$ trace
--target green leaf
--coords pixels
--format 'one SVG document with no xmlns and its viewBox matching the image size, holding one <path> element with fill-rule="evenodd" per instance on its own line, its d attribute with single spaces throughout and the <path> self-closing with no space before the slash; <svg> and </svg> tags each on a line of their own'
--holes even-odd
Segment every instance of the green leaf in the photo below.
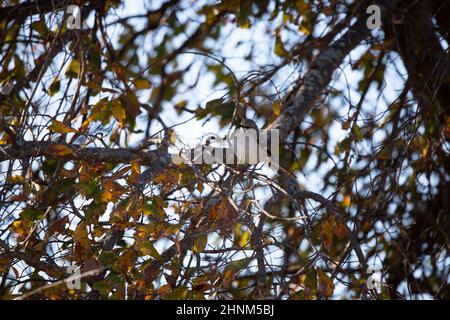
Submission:
<svg viewBox="0 0 450 320">
<path fill-rule="evenodd" d="M 177 288 L 165 296 L 165 299 L 168 300 L 184 300 L 188 298 L 189 290 L 185 287 L 180 287 L 178 288 Z"/>
<path fill-rule="evenodd" d="M 12 72 L 14 78 L 19 79 L 25 76 L 26 72 L 25 67 L 23 61 L 21 61 L 18 55 L 14 55 L 14 64 L 15 66 Z"/>
<path fill-rule="evenodd" d="M 55 77 L 52 81 L 48 89 L 47 88 L 47 93 L 51 96 L 53 96 L 59 91 L 61 86 L 60 81 L 61 80 L 57 77 Z"/>
<path fill-rule="evenodd" d="M 336 146 L 335 150 L 335 154 L 339 154 L 345 152 L 349 150 L 351 145 L 351 139 L 348 137 L 345 138 L 345 139 L 339 142 Z"/>
<path fill-rule="evenodd" d="M 104 251 L 99 255 L 98 260 L 105 266 L 112 266 L 116 263 L 118 258 L 117 254 L 111 251 Z"/>
<path fill-rule="evenodd" d="M 99 291 L 101 295 L 105 295 L 108 294 L 111 287 L 112 286 L 105 281 L 101 281 L 99 282 L 94 283 L 93 288 L 95 290 Z"/>
<path fill-rule="evenodd" d="M 144 206 L 143 211 L 143 212 L 145 215 L 154 216 L 160 218 L 164 216 L 165 214 L 165 212 L 163 208 L 157 204 L 156 203 L 154 204 L 150 202 L 149 202 Z"/>
<path fill-rule="evenodd" d="M 355 124 L 353 128 L 353 133 L 355 134 L 356 140 L 357 141 L 361 141 L 363 137 L 363 135 L 362 135 L 360 127 L 356 124 Z"/>
<path fill-rule="evenodd" d="M 43 20 L 39 20 L 34 22 L 33 22 L 31 26 L 33 30 L 37 31 L 41 36 L 45 38 L 48 34 L 49 30 L 47 26 Z"/>
<path fill-rule="evenodd" d="M 305 294 L 305 296 L 308 296 L 315 295 L 315 294 L 317 290 L 317 274 L 315 269 L 314 268 L 310 268 L 307 272 L 304 280 Z"/>
<path fill-rule="evenodd" d="M 77 78 L 81 68 L 79 60 L 73 59 L 66 70 L 65 75 L 70 78 Z"/>
<path fill-rule="evenodd" d="M 199 121 L 204 118 L 209 114 L 213 116 L 220 116 L 224 119 L 231 119 L 234 113 L 235 105 L 233 102 L 224 102 L 224 99 L 216 99 L 209 101 L 206 105 L 204 110 L 200 108 L 196 110 L 196 116 Z"/>
<path fill-rule="evenodd" d="M 32 221 L 34 221 L 42 219 L 44 216 L 44 212 L 35 208 L 26 208 L 21 212 L 20 216 L 23 217 L 21 218 L 29 222 Z"/>
<path fill-rule="evenodd" d="M 144 242 L 141 242 L 139 246 L 140 250 L 144 255 L 148 255 L 152 257 L 154 259 L 162 263 L 163 259 L 159 253 L 156 249 L 151 242 L 147 241 Z"/>
<path fill-rule="evenodd" d="M 280 57 L 285 58 L 289 57 L 289 52 L 285 49 L 281 39 L 281 36 L 278 34 L 276 37 L 275 50 L 275 54 L 279 56 Z"/>
<path fill-rule="evenodd" d="M 249 258 L 245 258 L 238 260 L 236 260 L 232 262 L 225 267 L 224 273 L 228 271 L 236 272 L 248 267 L 248 266 L 251 262 L 254 259 L 251 257 L 247 257 Z"/>
</svg>

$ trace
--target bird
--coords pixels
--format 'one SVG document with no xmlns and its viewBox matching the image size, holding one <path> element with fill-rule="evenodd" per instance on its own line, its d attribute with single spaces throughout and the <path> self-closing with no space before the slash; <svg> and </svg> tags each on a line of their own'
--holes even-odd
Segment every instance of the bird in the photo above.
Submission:
<svg viewBox="0 0 450 320">
<path fill-rule="evenodd" d="M 233 133 L 229 138 L 230 142 L 230 147 L 232 148 L 235 158 L 236 164 L 257 164 L 260 158 L 260 133 L 259 129 L 257 125 L 254 121 L 250 119 L 246 118 L 242 119 L 239 127 Z"/>
<path fill-rule="evenodd" d="M 255 165 L 261 162 L 268 162 L 270 168 L 271 161 L 276 159 L 272 159 L 272 155 L 271 148 L 273 147 L 271 142 L 272 138 L 270 132 L 259 129 L 255 121 L 247 118 L 242 118 L 240 123 L 232 133 L 228 133 L 222 138 L 215 134 L 211 133 L 204 143 L 191 149 L 181 151 L 177 158 L 184 159 L 196 164 L 223 164 L 239 171 L 244 171 L 252 165 Z"/>
<path fill-rule="evenodd" d="M 246 118 L 245 118 L 241 121 L 240 126 L 241 128 L 248 129 L 253 129 L 259 132 L 259 129 L 257 125 L 253 120 Z"/>
</svg>

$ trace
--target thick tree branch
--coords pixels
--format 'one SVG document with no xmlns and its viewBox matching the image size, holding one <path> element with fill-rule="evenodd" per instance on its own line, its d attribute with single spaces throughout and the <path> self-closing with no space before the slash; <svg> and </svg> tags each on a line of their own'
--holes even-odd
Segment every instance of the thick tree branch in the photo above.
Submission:
<svg viewBox="0 0 450 320">
<path fill-rule="evenodd" d="M 144 165 L 150 165 L 157 161 L 162 162 L 168 165 L 170 162 L 170 154 L 158 151 L 136 151 L 132 149 L 120 148 L 112 148 L 84 147 L 80 145 L 41 141 L 26 141 L 17 145 L 7 145 L 3 147 L 0 146 L 0 161 L 34 157 L 48 156 L 61 158 L 69 160 L 73 160 L 95 162 L 128 163 L 135 161 L 140 161 Z"/>
<path fill-rule="evenodd" d="M 38 1 L 29 1 L 18 4 L 17 5 L 0 8 L 0 20 L 5 20 L 8 22 L 14 20 L 22 20 L 30 16 L 38 14 L 43 14 L 47 13 L 51 11 L 60 10 L 70 5 L 78 4 L 80 2 L 73 0 L 69 1 L 65 0 L 42 0 Z M 85 5 L 90 3 L 90 1 L 86 1 Z"/>
<path fill-rule="evenodd" d="M 303 84 L 299 87 L 299 91 L 292 101 L 287 101 L 287 106 L 282 113 L 269 127 L 269 129 L 280 129 L 280 139 L 283 140 L 304 120 L 304 118 L 313 108 L 330 81 L 333 74 L 339 65 L 343 62 L 344 58 L 366 38 L 370 35 L 370 31 L 366 25 L 366 14 L 363 14 L 356 23 L 349 27 L 349 30 L 337 40 L 318 54 L 316 58 L 313 62 L 303 80 Z M 390 1 L 389 7 L 394 6 L 397 1 Z M 383 4 L 386 1 L 379 1 L 380 7 L 385 8 Z"/>
</svg>

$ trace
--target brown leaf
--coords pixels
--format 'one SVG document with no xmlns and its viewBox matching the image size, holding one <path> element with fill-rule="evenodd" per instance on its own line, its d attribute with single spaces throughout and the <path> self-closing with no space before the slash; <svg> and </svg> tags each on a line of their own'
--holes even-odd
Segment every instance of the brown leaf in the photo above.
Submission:
<svg viewBox="0 0 450 320">
<path fill-rule="evenodd" d="M 317 269 L 317 274 L 319 278 L 319 281 L 322 294 L 326 297 L 331 297 L 333 294 L 335 287 L 335 286 L 332 280 L 323 270 L 319 269 Z"/>
<path fill-rule="evenodd" d="M 159 295 L 163 296 L 169 293 L 172 289 L 170 285 L 168 284 L 164 284 L 166 285 L 162 285 L 157 291 Z"/>
<path fill-rule="evenodd" d="M 346 235 L 346 224 L 342 221 L 337 224 L 336 225 L 333 229 L 333 234 L 339 239 L 344 239 Z"/>
<path fill-rule="evenodd" d="M 48 152 L 56 156 L 65 156 L 73 153 L 73 152 L 70 147 L 67 146 L 62 144 L 53 144 L 48 147 Z"/>
<path fill-rule="evenodd" d="M 67 221 L 68 223 L 68 217 L 63 217 L 65 218 L 59 219 L 57 220 L 52 223 L 48 229 L 48 234 L 49 236 L 53 236 L 54 234 L 58 234 L 63 232 L 65 229 L 65 225 Z"/>
<path fill-rule="evenodd" d="M 322 225 L 321 230 L 321 235 L 323 242 L 324 246 L 329 250 L 330 250 L 332 244 L 333 234 L 333 229 L 336 224 L 336 222 L 334 216 L 329 216 Z"/>
</svg>

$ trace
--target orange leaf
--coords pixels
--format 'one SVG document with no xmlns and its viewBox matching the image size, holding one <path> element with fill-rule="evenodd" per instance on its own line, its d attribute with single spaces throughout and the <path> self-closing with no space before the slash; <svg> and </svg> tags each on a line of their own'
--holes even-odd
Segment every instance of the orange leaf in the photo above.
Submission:
<svg viewBox="0 0 450 320">
<path fill-rule="evenodd" d="M 324 246 L 329 250 L 330 250 L 332 244 L 333 232 L 333 228 L 335 227 L 336 223 L 334 216 L 330 216 L 330 217 L 326 219 L 321 228 L 321 235 L 323 242 Z"/>
<path fill-rule="evenodd" d="M 334 227 L 333 232 L 333 234 L 336 235 L 337 238 L 342 240 L 343 239 L 345 238 L 346 234 L 346 225 L 344 222 L 340 222 Z"/>
<path fill-rule="evenodd" d="M 342 205 L 347 208 L 350 207 L 351 203 L 351 197 L 349 195 L 345 195 L 343 201 L 342 200 Z"/>
</svg>

